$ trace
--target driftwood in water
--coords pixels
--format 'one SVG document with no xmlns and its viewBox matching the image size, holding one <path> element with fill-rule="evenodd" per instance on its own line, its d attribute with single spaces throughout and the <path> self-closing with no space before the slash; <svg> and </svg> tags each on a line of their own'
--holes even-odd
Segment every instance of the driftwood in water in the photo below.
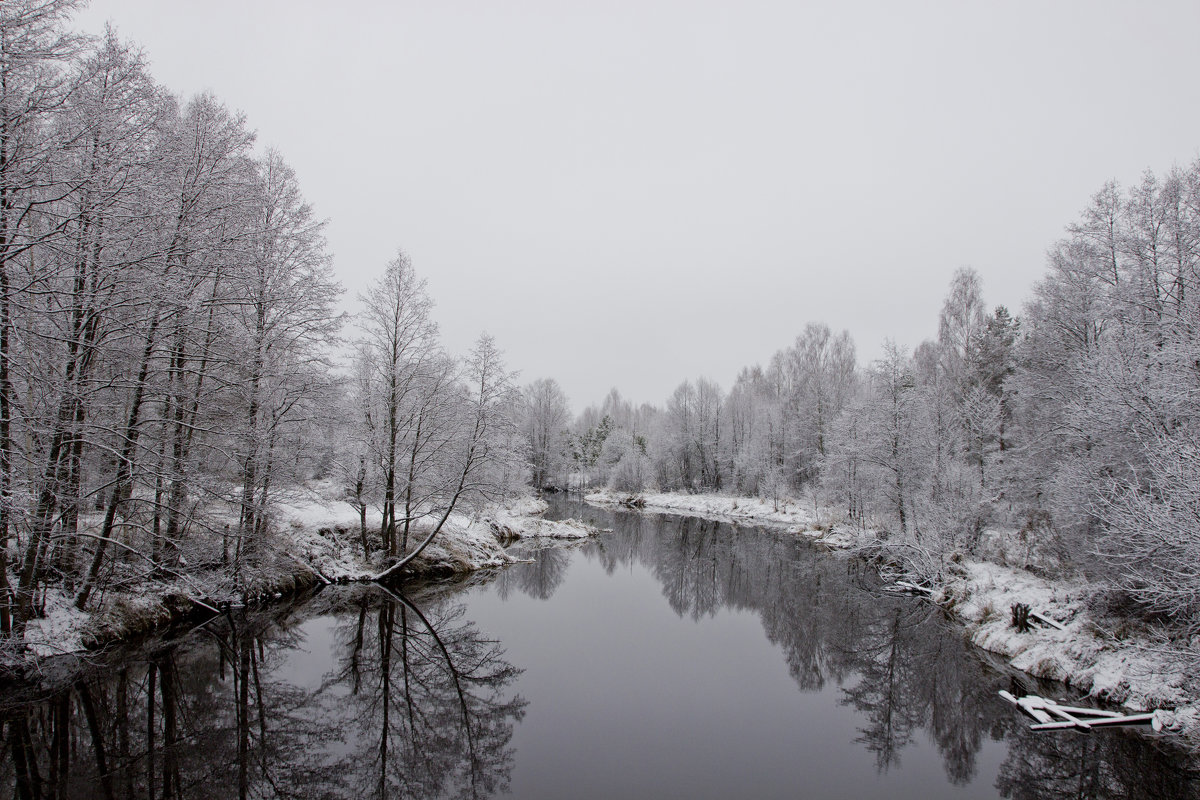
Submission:
<svg viewBox="0 0 1200 800">
<path fill-rule="evenodd" d="M 1155 731 L 1162 730 L 1162 722 L 1157 712 L 1130 715 L 1098 709 L 1062 705 L 1052 700 L 1033 695 L 1029 695 L 1019 698 L 1001 689 L 1000 696 L 1014 705 L 1037 722 L 1029 727 L 1033 730 L 1046 730 L 1067 729 L 1090 730 L 1094 728 L 1133 725 L 1151 725 Z"/>
<path fill-rule="evenodd" d="M 1030 730 L 1044 730 L 1078 728 L 1089 730 L 1096 728 L 1125 726 L 1130 725 L 1151 725 L 1155 731 L 1162 731 L 1162 724 L 1155 712 L 1131 715 L 1123 715 L 1118 717 L 1093 719 L 1082 721 L 1073 720 L 1031 725 Z"/>
</svg>

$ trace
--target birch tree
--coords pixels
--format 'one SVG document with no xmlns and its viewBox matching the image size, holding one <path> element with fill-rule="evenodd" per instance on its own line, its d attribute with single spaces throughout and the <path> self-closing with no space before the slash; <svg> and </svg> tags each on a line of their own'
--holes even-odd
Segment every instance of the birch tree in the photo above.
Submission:
<svg viewBox="0 0 1200 800">
<path fill-rule="evenodd" d="M 413 398 L 428 381 L 423 381 L 431 366 L 440 360 L 436 327 L 431 318 L 432 304 L 426 292 L 424 281 L 418 279 L 408 256 L 401 251 L 387 266 L 384 273 L 364 298 L 360 324 L 363 331 L 358 347 L 358 357 L 366 366 L 370 396 L 365 409 L 364 426 L 369 436 L 382 492 L 380 533 L 385 551 L 394 555 L 397 551 L 397 505 L 403 486 L 404 467 L 403 462 L 404 438 L 408 433 L 405 418 L 406 409 L 423 405 Z M 408 517 L 400 516 L 399 525 L 406 528 Z"/>
<path fill-rule="evenodd" d="M 448 459 L 439 471 L 444 477 L 440 492 L 436 496 L 436 514 L 432 515 L 427 535 L 415 548 L 376 576 L 375 580 L 386 580 L 400 571 L 421 554 L 439 534 L 457 507 L 477 507 L 482 503 L 498 500 L 500 487 L 495 480 L 496 474 L 507 470 L 504 461 L 514 455 L 507 445 L 512 439 L 516 424 L 506 413 L 512 406 L 514 387 L 512 374 L 507 371 L 493 339 L 485 333 L 480 337 L 465 363 L 462 402 L 455 418 L 457 435 L 453 447 L 447 450 Z"/>
<path fill-rule="evenodd" d="M 116 468 L 101 530 L 75 604 L 84 609 L 92 592 L 117 525 L 118 513 L 130 514 L 136 503 L 134 487 L 140 480 L 150 480 L 152 500 L 151 547 L 157 553 L 165 521 L 167 542 L 176 543 L 183 525 L 184 501 L 187 493 L 186 454 L 191 400 L 203 379 L 193 366 L 190 333 L 207 327 L 193 312 L 206 307 L 206 287 L 220 282 L 213 269 L 225 245 L 230 217 L 244 209 L 250 183 L 248 152 L 254 138 L 243 122 L 210 96 L 198 96 L 179 114 L 165 115 L 153 154 L 155 179 L 143 187 L 155 242 L 142 259 L 141 289 L 144 301 L 134 349 L 136 359 L 122 382 L 127 384 L 126 417 L 118 426 Z M 161 411 L 153 427 L 158 441 L 141 442 L 155 404 Z"/>
<path fill-rule="evenodd" d="M 241 494 L 237 556 L 241 555 L 244 546 L 262 537 L 266 531 L 273 481 L 280 466 L 279 448 L 290 428 L 297 426 L 312 409 L 308 405 L 328 383 L 329 351 L 341 321 L 333 308 L 341 289 L 333 279 L 323 234 L 324 222 L 314 218 L 311 207 L 302 198 L 294 173 L 276 152 L 270 151 L 258 162 L 253 193 L 253 223 L 248 236 L 248 259 L 227 277 L 229 302 L 234 305 L 231 337 L 245 348 L 235 366 L 238 401 L 243 416 L 239 447 Z"/>
<path fill-rule="evenodd" d="M 554 485 L 564 464 L 567 448 L 567 428 L 570 421 L 570 411 L 567 396 L 553 378 L 543 378 L 531 382 L 523 390 L 522 428 L 528 449 L 532 486 L 539 491 L 550 485 Z"/>
<path fill-rule="evenodd" d="M 956 271 L 951 282 L 950 290 L 945 299 L 939 316 L 938 339 L 947 360 L 946 369 L 963 391 L 969 378 L 969 367 L 977 349 L 986 324 L 980 277 L 974 269 L 964 267 Z"/>
</svg>

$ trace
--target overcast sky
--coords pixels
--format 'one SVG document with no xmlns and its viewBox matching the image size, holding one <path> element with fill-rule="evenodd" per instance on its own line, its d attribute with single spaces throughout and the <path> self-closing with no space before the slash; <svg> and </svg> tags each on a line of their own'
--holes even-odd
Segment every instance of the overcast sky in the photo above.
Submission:
<svg viewBox="0 0 1200 800">
<path fill-rule="evenodd" d="M 682 379 L 706 375 L 728 389 L 741 366 L 766 361 L 813 320 L 852 332 L 863 364 L 878 355 L 885 337 L 911 347 L 936 334 L 937 313 L 954 269 L 972 265 L 983 277 L 986 301 L 1019 309 L 1045 268 L 1045 252 L 1107 179 L 1133 183 L 1147 167 L 1157 172 L 1200 158 L 1199 2 L 703 2 L 571 2 L 322 2 L 95 0 L 75 26 L 98 34 L 106 21 L 146 50 L 154 78 L 184 97 L 206 89 L 246 114 L 262 145 L 280 149 L 327 228 L 336 271 L 352 301 L 402 247 L 428 285 L 447 347 L 463 353 L 483 329 L 494 335 L 523 382 L 554 376 L 579 410 L 615 386 L 636 402 L 661 402 Z"/>
</svg>

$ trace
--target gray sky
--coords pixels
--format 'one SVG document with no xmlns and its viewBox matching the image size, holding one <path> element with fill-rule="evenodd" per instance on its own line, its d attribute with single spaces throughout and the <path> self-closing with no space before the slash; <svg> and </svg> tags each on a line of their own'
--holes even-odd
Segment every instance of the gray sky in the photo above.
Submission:
<svg viewBox="0 0 1200 800">
<path fill-rule="evenodd" d="M 147 50 L 155 78 L 179 94 L 210 90 L 236 110 L 295 167 L 305 194 L 324 218 L 339 278 L 354 298 L 402 246 L 428 284 L 446 344 L 461 354 L 485 328 L 494 335 L 523 381 L 554 376 L 579 410 L 616 386 L 631 400 L 660 403 L 682 379 L 706 375 L 728 389 L 741 366 L 765 361 L 813 320 L 851 330 L 863 363 L 878 356 L 885 336 L 910 347 L 936 334 L 936 316 L 954 269 L 972 265 L 983 276 L 986 302 L 1019 309 L 1044 269 L 1046 250 L 1108 178 L 1130 183 L 1200 156 L 1200 2 L 1124 2 L 636 2 L 321 2 L 94 0 L 75 27 L 100 33 L 106 20 Z"/>
</svg>

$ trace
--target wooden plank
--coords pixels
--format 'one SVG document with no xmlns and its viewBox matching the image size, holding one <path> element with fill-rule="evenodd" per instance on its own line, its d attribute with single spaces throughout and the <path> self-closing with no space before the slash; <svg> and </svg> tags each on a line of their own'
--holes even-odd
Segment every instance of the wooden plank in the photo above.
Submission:
<svg viewBox="0 0 1200 800">
<path fill-rule="evenodd" d="M 1092 708 L 1077 707 L 1061 705 L 1051 700 L 1046 700 L 1047 704 L 1060 708 L 1076 716 L 1096 716 L 1110 718 L 1126 716 L 1121 713 L 1110 711 Z"/>
<path fill-rule="evenodd" d="M 1028 616 L 1044 624 L 1059 630 L 1065 630 L 1065 626 L 1055 620 L 1038 612 L 1031 610 Z"/>
<path fill-rule="evenodd" d="M 1044 701 L 1040 697 L 1034 696 L 1027 696 L 1017 700 L 1018 704 L 1028 714 L 1040 723 L 1046 724 L 1054 721 L 1054 718 L 1049 715 L 1043 708 Z"/>
<path fill-rule="evenodd" d="M 1090 730 L 1102 727 L 1113 727 L 1127 725 L 1153 724 L 1154 714 L 1150 713 L 1098 719 L 1089 722 L 1087 729 Z M 1078 726 L 1071 722 L 1050 722 L 1030 726 L 1030 730 L 1046 730 L 1074 728 Z"/>
<path fill-rule="evenodd" d="M 1074 726 L 1083 729 L 1090 729 L 1090 723 L 1083 720 L 1071 714 L 1061 707 L 1052 703 L 1048 703 L 1046 707 L 1048 711 L 1061 717 L 1067 722 L 1071 723 Z"/>
<path fill-rule="evenodd" d="M 1029 728 L 1035 730 L 1077 729 L 1088 730 L 1100 727 L 1109 727 L 1150 724 L 1157 730 L 1161 730 L 1162 724 L 1154 712 L 1128 715 L 1105 710 L 1061 705 L 1053 700 L 1042 698 L 1036 695 L 1029 695 L 1019 698 L 1005 690 L 1000 690 L 999 695 L 1038 722 Z M 1055 714 L 1059 719 L 1050 715 Z"/>
</svg>

